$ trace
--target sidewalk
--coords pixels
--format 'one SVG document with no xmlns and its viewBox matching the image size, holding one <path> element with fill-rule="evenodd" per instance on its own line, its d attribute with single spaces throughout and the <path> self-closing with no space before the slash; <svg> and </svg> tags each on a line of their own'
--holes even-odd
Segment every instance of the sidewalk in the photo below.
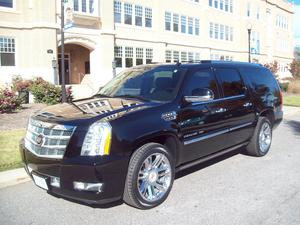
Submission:
<svg viewBox="0 0 300 225">
<path fill-rule="evenodd" d="M 2 188 L 14 185 L 25 182 L 30 180 L 30 178 L 25 171 L 24 168 L 19 168 L 21 169 L 17 169 L 1 172 L 0 173 L 0 188 Z M 283 109 L 285 118 L 291 116 L 295 114 L 300 113 L 300 107 L 296 107 L 284 106 Z"/>
<path fill-rule="evenodd" d="M 2 172 L 0 172 L 0 188 L 2 188 L 14 185 L 25 182 L 30 180 L 30 178 L 25 171 L 25 169 L 24 168 L 20 168 L 18 169 L 10 170 Z"/>
</svg>

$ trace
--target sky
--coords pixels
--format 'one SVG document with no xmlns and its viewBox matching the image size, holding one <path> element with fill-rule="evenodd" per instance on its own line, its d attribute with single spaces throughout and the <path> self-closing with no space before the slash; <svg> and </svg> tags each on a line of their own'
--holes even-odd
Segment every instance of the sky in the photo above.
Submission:
<svg viewBox="0 0 300 225">
<path fill-rule="evenodd" d="M 295 10 L 294 27 L 295 44 L 295 45 L 300 46 L 300 0 L 294 0 L 295 6 Z"/>
</svg>

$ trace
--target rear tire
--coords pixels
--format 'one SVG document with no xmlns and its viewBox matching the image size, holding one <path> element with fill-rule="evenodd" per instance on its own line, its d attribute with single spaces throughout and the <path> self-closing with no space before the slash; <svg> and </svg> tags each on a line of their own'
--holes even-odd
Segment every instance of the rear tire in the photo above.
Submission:
<svg viewBox="0 0 300 225">
<path fill-rule="evenodd" d="M 174 160 L 172 156 L 168 151 L 165 146 L 155 143 L 149 143 L 144 145 L 135 151 L 130 160 L 125 186 L 123 199 L 127 204 L 140 209 L 149 209 L 155 207 L 164 202 L 168 195 L 173 185 L 175 171 L 174 164 Z"/>
<path fill-rule="evenodd" d="M 265 156 L 268 152 L 270 148 L 272 140 L 272 125 L 270 121 L 267 117 L 259 117 L 253 136 L 246 148 L 248 154 L 253 156 L 260 157 Z"/>
</svg>

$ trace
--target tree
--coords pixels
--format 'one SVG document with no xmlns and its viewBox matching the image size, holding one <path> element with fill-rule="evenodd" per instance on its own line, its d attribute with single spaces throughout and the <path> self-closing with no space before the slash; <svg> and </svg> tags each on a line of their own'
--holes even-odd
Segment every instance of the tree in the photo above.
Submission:
<svg viewBox="0 0 300 225">
<path fill-rule="evenodd" d="M 268 63 L 264 64 L 263 66 L 270 70 L 274 75 L 276 78 L 277 80 L 278 76 L 279 66 L 277 61 L 275 59 L 275 61 Z"/>
<path fill-rule="evenodd" d="M 293 78 L 298 79 L 300 78 L 300 60 L 298 60 L 294 59 L 290 65 L 289 63 L 289 70 L 293 77 Z"/>
</svg>

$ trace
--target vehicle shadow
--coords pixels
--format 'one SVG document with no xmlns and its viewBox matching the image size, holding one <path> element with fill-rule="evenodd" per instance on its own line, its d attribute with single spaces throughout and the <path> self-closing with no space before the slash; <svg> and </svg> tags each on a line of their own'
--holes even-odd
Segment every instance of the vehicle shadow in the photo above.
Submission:
<svg viewBox="0 0 300 225">
<path fill-rule="evenodd" d="M 286 123 L 284 124 L 286 124 L 292 128 L 294 133 L 297 135 L 300 135 L 300 122 L 298 121 L 292 120 L 288 120 L 284 122 Z"/>
<path fill-rule="evenodd" d="M 105 209 L 110 208 L 121 205 L 124 203 L 123 200 L 120 200 L 109 203 L 103 204 L 99 205 L 101 204 L 89 204 L 79 201 L 65 197 L 60 197 L 62 196 L 57 195 L 54 193 L 48 193 L 51 195 L 55 197 L 63 199 L 68 201 L 74 203 L 81 205 L 83 205 L 93 208 Z"/>
</svg>

